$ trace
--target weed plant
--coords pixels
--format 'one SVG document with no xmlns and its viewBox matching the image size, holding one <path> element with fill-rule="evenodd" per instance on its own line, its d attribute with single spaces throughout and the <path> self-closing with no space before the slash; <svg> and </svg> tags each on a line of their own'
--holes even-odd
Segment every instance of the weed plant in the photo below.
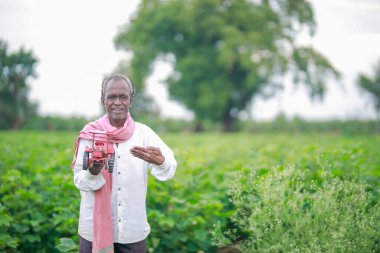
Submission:
<svg viewBox="0 0 380 253">
<path fill-rule="evenodd" d="M 330 173 L 331 168 L 321 168 L 318 180 L 308 180 L 307 175 L 311 172 L 292 166 L 278 167 L 265 173 L 255 170 L 240 174 L 233 183 L 228 192 L 230 200 L 233 204 L 235 212 L 231 217 L 227 229 L 217 225 L 213 233 L 215 243 L 220 246 L 231 244 L 236 244 L 243 252 L 278 253 L 286 252 L 313 253 L 334 253 L 338 252 L 353 253 L 380 252 L 380 209 L 378 204 L 374 203 L 374 195 L 368 191 L 368 185 L 360 180 L 347 179 L 335 177 Z"/>
</svg>

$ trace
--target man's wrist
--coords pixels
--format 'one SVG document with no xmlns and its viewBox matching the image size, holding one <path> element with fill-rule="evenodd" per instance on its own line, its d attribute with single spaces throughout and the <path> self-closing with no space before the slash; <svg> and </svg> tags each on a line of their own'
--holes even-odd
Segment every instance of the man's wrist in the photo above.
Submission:
<svg viewBox="0 0 380 253">
<path fill-rule="evenodd" d="M 159 165 L 158 166 L 159 168 L 164 169 L 167 167 L 167 164 L 165 156 L 163 162 Z"/>
</svg>

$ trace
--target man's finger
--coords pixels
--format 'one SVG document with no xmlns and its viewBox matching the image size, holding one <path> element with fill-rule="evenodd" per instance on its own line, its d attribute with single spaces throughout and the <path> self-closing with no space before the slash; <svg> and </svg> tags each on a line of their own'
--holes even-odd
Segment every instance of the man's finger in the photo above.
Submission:
<svg viewBox="0 0 380 253">
<path fill-rule="evenodd" d="M 131 154 L 139 158 L 143 159 L 149 155 L 149 153 L 145 151 L 135 150 L 131 150 Z"/>
<path fill-rule="evenodd" d="M 132 148 L 130 149 L 133 150 L 144 151 L 148 150 L 146 148 L 139 146 L 135 146 Z"/>
<path fill-rule="evenodd" d="M 133 153 L 138 154 L 146 154 L 147 152 L 147 150 L 139 148 L 133 148 L 130 150 L 133 155 Z"/>
<path fill-rule="evenodd" d="M 133 155 L 133 153 L 145 155 L 147 156 L 148 155 L 161 155 L 161 153 L 159 149 L 158 150 L 154 149 L 153 151 L 153 149 L 137 148 L 133 148 L 130 150 Z"/>
<path fill-rule="evenodd" d="M 153 152 L 153 154 L 160 156 L 162 155 L 162 153 L 160 149 L 156 147 L 151 147 L 151 146 L 147 148 L 149 150 Z"/>
</svg>

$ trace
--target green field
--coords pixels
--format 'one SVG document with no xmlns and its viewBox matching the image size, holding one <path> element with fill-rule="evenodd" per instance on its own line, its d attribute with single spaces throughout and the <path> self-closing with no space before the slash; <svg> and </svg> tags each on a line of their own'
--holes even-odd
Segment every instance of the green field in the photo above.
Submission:
<svg viewBox="0 0 380 253">
<path fill-rule="evenodd" d="M 246 184 L 244 189 L 249 190 L 245 178 L 251 176 L 253 170 L 257 178 L 265 180 L 265 175 L 286 171 L 290 167 L 303 172 L 305 185 L 322 185 L 325 179 L 322 175 L 324 171 L 331 171 L 334 177 L 365 185 L 369 206 L 359 215 L 379 224 L 379 208 L 369 211 L 370 207 L 377 206 L 380 183 L 380 136 L 304 135 L 263 135 L 206 133 L 208 134 L 169 134 L 161 136 L 174 151 L 178 162 L 178 168 L 174 179 L 167 182 L 158 182 L 150 177 L 148 193 L 148 216 L 152 229 L 148 242 L 151 252 L 215 252 L 217 248 L 213 243 L 222 242 L 217 234 L 216 223 L 223 230 L 234 229 L 241 234 L 240 241 L 250 238 L 250 232 L 240 228 L 234 220 L 239 214 L 239 204 L 229 202 L 237 184 Z M 76 132 L 0 132 L 0 185 L 0 252 L 59 252 L 56 247 L 61 238 L 71 238 L 77 243 L 77 225 L 79 202 L 79 193 L 73 184 L 71 166 Z M 361 252 L 376 252 L 379 248 L 380 230 L 375 228 L 364 240 Z M 356 196 L 354 189 L 348 189 L 344 196 Z M 264 189 L 264 194 L 276 191 L 271 185 Z M 287 252 L 273 249 L 264 252 Z M 294 213 L 292 219 L 303 220 Z M 260 189 L 257 181 L 252 188 Z M 359 227 L 353 222 L 347 226 Z M 241 179 L 235 179 L 239 173 Z"/>
</svg>

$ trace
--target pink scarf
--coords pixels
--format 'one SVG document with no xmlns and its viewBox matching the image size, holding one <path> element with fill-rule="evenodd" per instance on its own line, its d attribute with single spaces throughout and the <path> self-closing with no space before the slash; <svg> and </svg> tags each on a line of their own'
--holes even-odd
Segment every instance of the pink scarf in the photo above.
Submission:
<svg viewBox="0 0 380 253">
<path fill-rule="evenodd" d="M 113 245 L 114 241 L 113 234 L 112 216 L 111 212 L 110 199 L 112 187 L 112 174 L 104 169 L 101 172 L 106 182 L 104 186 L 95 192 L 93 218 L 93 246 L 92 253 L 105 252 L 113 252 Z M 83 128 L 78 137 L 75 144 L 75 154 L 72 166 L 73 170 L 76 161 L 79 143 L 80 138 L 92 140 L 92 134 L 89 132 L 96 131 L 104 131 L 112 133 L 109 140 L 113 143 L 120 143 L 126 141 L 133 135 L 135 124 L 129 112 L 126 121 L 123 127 L 119 129 L 111 125 L 108 116 L 105 115 L 95 121 L 88 124 Z"/>
</svg>

